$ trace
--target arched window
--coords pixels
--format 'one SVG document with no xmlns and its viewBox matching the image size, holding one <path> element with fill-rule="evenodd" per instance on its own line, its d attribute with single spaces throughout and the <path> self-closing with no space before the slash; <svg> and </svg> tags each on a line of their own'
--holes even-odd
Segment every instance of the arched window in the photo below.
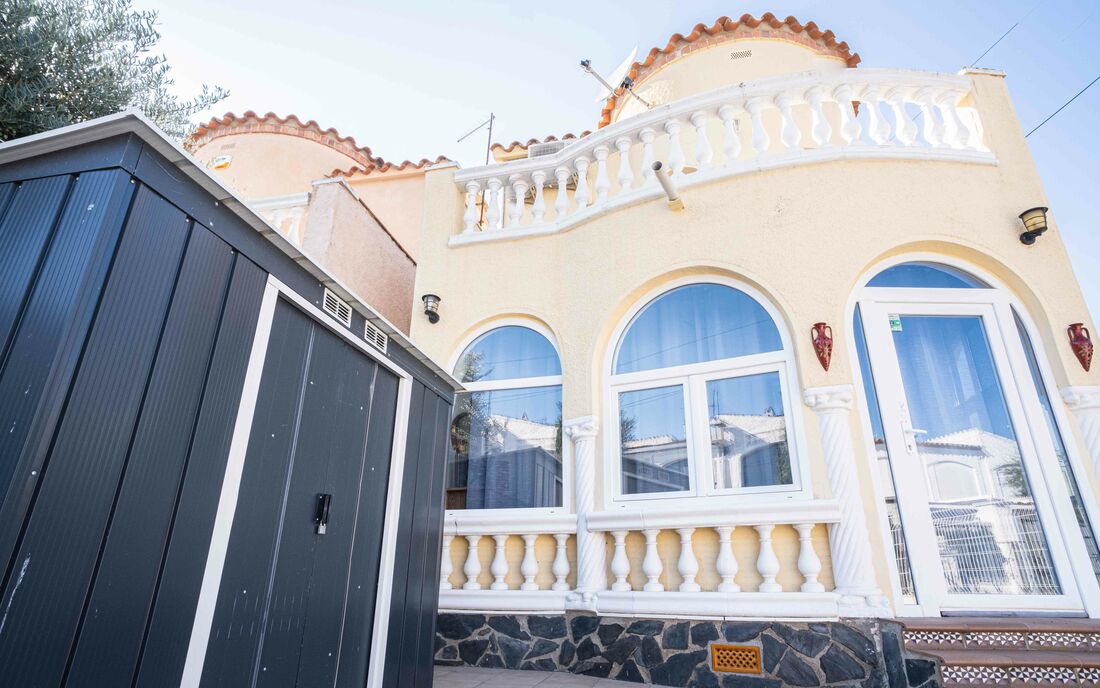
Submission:
<svg viewBox="0 0 1100 688">
<path fill-rule="evenodd" d="M 695 283 L 673 289 L 650 301 L 634 316 L 622 336 L 612 364 L 611 401 L 618 420 L 618 472 L 616 498 L 631 499 L 663 495 L 698 496 L 742 492 L 797 489 L 798 478 L 792 467 L 787 353 L 776 324 L 766 308 L 748 293 L 721 283 Z"/>
<path fill-rule="evenodd" d="M 562 462 L 561 369 L 558 353 L 546 337 L 532 329 L 521 326 L 503 326 L 482 334 L 466 348 L 455 366 L 455 376 L 470 390 L 457 395 L 450 435 L 452 450 L 448 461 L 446 509 L 548 508 L 562 506 Z"/>
</svg>

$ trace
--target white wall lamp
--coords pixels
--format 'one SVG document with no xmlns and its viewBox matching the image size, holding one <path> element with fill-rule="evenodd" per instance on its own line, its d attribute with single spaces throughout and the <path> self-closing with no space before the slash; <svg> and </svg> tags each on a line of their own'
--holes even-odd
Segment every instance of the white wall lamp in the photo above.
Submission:
<svg viewBox="0 0 1100 688">
<path fill-rule="evenodd" d="M 1023 212 L 1019 216 L 1025 228 L 1024 232 L 1020 234 L 1020 241 L 1026 245 L 1033 245 L 1038 237 L 1048 230 L 1047 216 L 1048 207 L 1034 207 Z"/>
<path fill-rule="evenodd" d="M 437 295 L 429 293 L 422 296 L 424 307 L 423 311 L 428 320 L 432 324 L 439 322 L 440 316 L 438 311 L 441 298 Z"/>
<path fill-rule="evenodd" d="M 678 211 L 684 209 L 684 204 L 682 200 L 678 189 L 671 178 L 671 171 L 664 171 L 662 162 L 658 161 L 653 163 L 652 168 L 658 181 L 668 198 L 668 205 L 670 209 Z"/>
</svg>

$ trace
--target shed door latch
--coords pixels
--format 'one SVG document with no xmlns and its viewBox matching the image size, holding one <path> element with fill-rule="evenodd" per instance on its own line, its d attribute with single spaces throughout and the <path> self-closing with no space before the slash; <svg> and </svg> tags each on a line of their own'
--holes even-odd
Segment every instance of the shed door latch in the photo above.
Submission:
<svg viewBox="0 0 1100 688">
<path fill-rule="evenodd" d="M 318 494 L 314 521 L 316 525 L 316 533 L 322 535 L 326 534 L 329 518 L 332 495 L 327 493 L 322 494 Z"/>
</svg>

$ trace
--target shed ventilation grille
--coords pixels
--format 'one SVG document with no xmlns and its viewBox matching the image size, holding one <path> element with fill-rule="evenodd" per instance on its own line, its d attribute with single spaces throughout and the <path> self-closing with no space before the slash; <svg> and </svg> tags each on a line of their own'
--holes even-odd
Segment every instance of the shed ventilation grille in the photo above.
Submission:
<svg viewBox="0 0 1100 688">
<path fill-rule="evenodd" d="M 732 645 L 715 643 L 711 645 L 711 661 L 713 670 L 717 672 L 751 674 L 758 674 L 762 672 L 761 651 L 760 647 Z"/>
<path fill-rule="evenodd" d="M 388 344 L 388 336 L 378 328 L 368 321 L 366 321 L 364 337 L 366 341 L 380 350 L 385 354 Z"/>
<path fill-rule="evenodd" d="M 352 319 L 352 310 L 349 304 L 338 297 L 326 288 L 323 297 L 323 310 L 345 326 L 350 328 Z"/>
</svg>

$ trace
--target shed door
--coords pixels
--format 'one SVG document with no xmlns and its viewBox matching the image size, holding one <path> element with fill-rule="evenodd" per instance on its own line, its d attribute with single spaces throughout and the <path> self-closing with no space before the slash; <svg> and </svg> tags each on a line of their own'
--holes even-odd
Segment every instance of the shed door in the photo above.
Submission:
<svg viewBox="0 0 1100 688">
<path fill-rule="evenodd" d="M 202 675 L 202 686 L 361 686 L 365 680 L 369 657 L 398 384 L 396 376 L 283 300 L 278 301 L 246 456 L 238 501 Z M 328 505 L 327 525 L 320 529 L 316 519 L 325 501 Z"/>
</svg>

